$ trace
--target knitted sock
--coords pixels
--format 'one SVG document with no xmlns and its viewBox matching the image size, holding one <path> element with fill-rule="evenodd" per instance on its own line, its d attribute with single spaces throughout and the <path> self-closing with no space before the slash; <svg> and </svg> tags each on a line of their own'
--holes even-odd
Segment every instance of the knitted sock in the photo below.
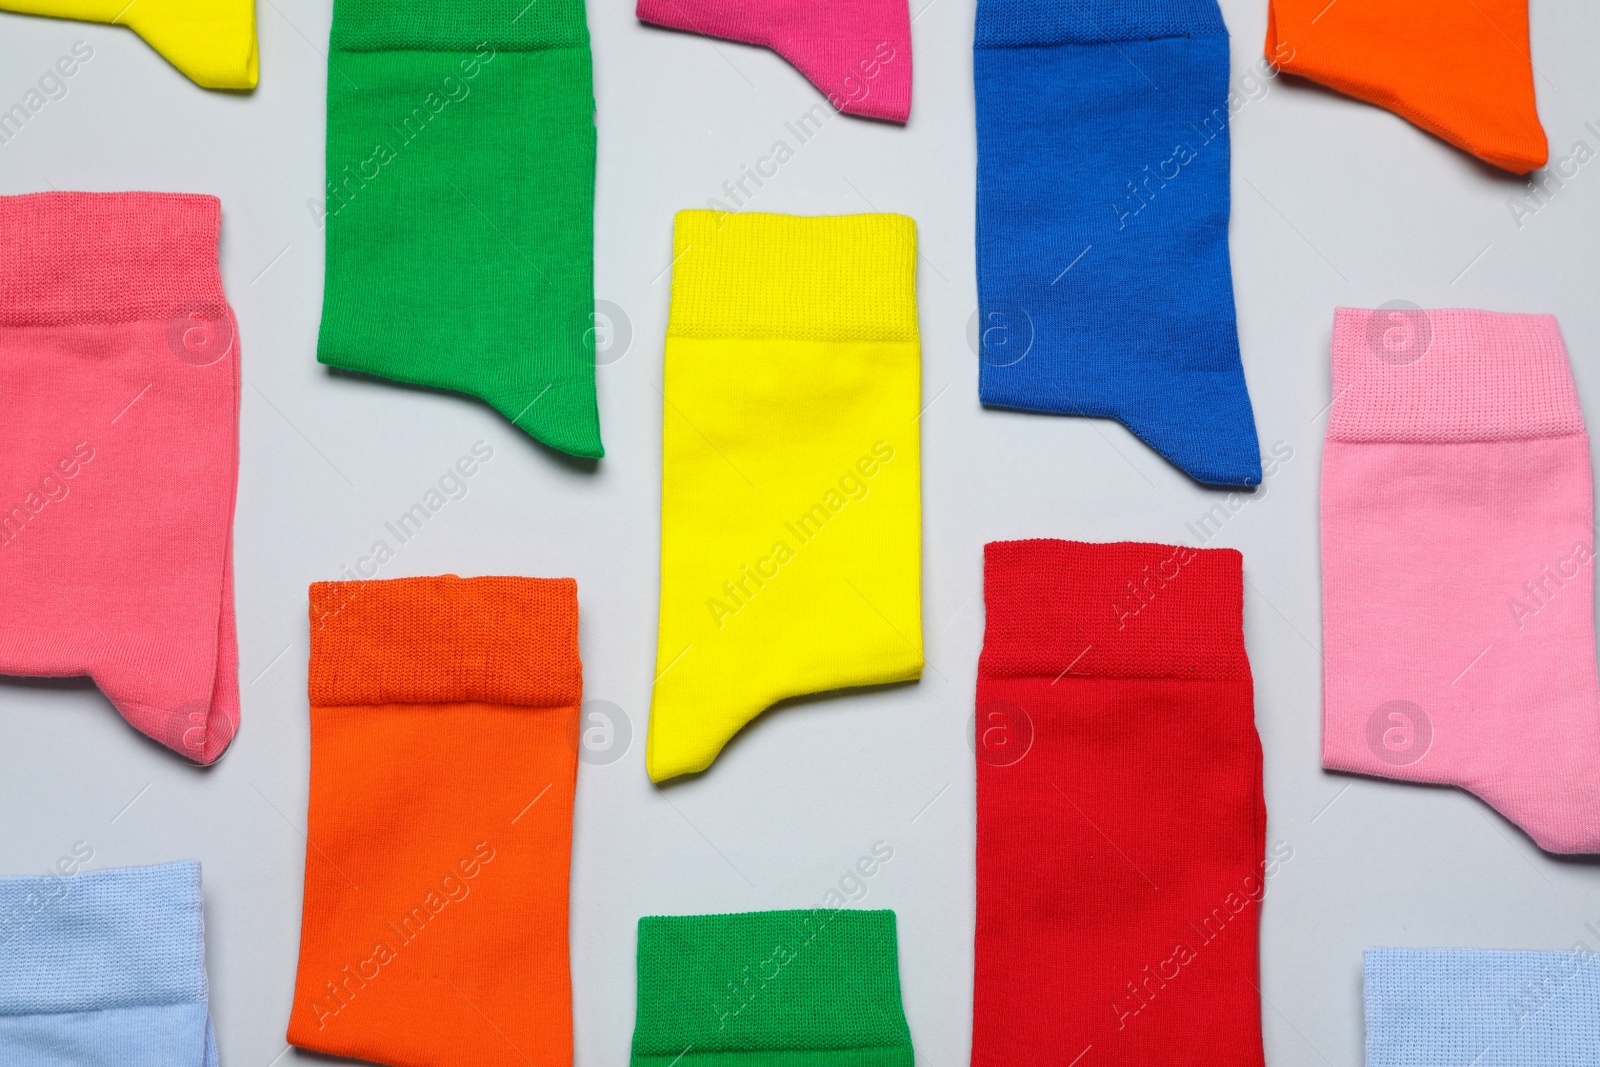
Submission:
<svg viewBox="0 0 1600 1067">
<path fill-rule="evenodd" d="M 977 258 L 981 331 L 980 398 L 988 406 L 1116 419 L 1190 476 L 1206 484 L 1245 486 L 1261 482 L 1259 448 L 1240 358 L 1229 258 L 1228 36 L 1215 0 L 1142 0 L 1129 4 L 979 0 L 974 59 L 978 145 Z"/>
<path fill-rule="evenodd" d="M 130 725 L 201 764 L 216 761 L 238 730 L 239 706 L 231 549 L 238 456 L 239 349 L 236 322 L 224 296 L 217 257 L 221 204 L 207 195 L 46 193 L 0 199 L 0 445 L 0 673 L 52 677 L 90 675 Z"/>
<path fill-rule="evenodd" d="M 985 551 L 987 623 L 977 685 L 977 887 L 973 1067 L 1062 1067 L 1093 1049 L 1093 1062 L 1106 1067 L 1246 1067 L 1263 1064 L 1257 965 L 1258 905 L 1277 863 L 1264 861 L 1266 814 L 1250 670 L 1243 643 L 1241 557 L 1233 550 L 1034 540 L 987 544 Z"/>
<path fill-rule="evenodd" d="M 538 440 L 560 451 L 587 457 L 602 456 L 594 378 L 593 207 L 596 144 L 590 51 L 583 0 L 467 0 L 447 6 L 415 0 L 338 0 L 331 34 L 327 141 L 326 288 L 317 358 L 328 365 L 480 397 Z"/>
<path fill-rule="evenodd" d="M 908 121 L 912 84 L 912 58 L 909 14 L 906 0 L 782 0 L 776 3 L 753 0 L 638 0 L 637 17 L 643 22 L 769 48 L 791 62 L 839 111 L 901 123 Z"/>
<path fill-rule="evenodd" d="M 65 859 L 47 876 L 0 878 L 0 1063 L 30 1067 L 217 1067 L 218 1055 L 209 1014 L 203 928 L 200 864 L 192 861 L 82 872 L 76 859 Z M 74 857 L 86 850 L 90 859 L 94 850 L 79 842 Z"/>
<path fill-rule="evenodd" d="M 0 10 L 128 26 L 181 72 L 206 89 L 251 90 L 258 82 L 258 53 L 253 0 L 23 0 L 0 0 Z"/>
<path fill-rule="evenodd" d="M 1546 137 L 1537 114 L 1530 50 L 1527 0 L 1476 0 L 1468 5 L 1451 0 L 1411 0 L 1401 5 L 1382 0 L 1341 0 L 1335 9 L 1322 0 L 1270 0 L 1265 54 L 1279 70 L 1304 77 L 1389 110 L 1488 163 L 1520 175 L 1544 165 L 1548 154 Z"/>
<path fill-rule="evenodd" d="M 1368 948 L 1363 955 L 1367 1067 L 1593 1067 L 1600 1060 L 1600 955 L 1585 948 L 1568 952 L 1500 951 L 1468 949 Z"/>
<path fill-rule="evenodd" d="M 570 579 L 444 577 L 316 584 L 310 590 L 312 757 L 300 958 L 288 1040 L 298 1048 L 380 1063 L 517 1067 L 571 1067 L 572 1033 L 568 935 L 568 886 L 581 682 L 576 584 Z"/>
<path fill-rule="evenodd" d="M 920 353 L 916 316 L 914 223 L 900 215 L 868 215 L 815 218 L 688 211 L 677 215 L 671 313 L 665 352 L 661 581 L 658 651 L 646 760 L 654 781 L 705 769 L 742 725 L 781 699 L 836 689 L 915 680 L 921 672 L 919 383 Z"/>
<path fill-rule="evenodd" d="M 887 910 L 816 909 L 735 914 L 640 918 L 638 938 L 638 1007 L 630 1067 L 894 1067 L 912 1067 L 915 1059 L 900 997 L 895 915 Z"/>
<path fill-rule="evenodd" d="M 1323 765 L 1329 769 L 1462 787 L 1481 797 L 1551 852 L 1600 852 L 1600 690 L 1593 623 L 1593 510 L 1589 443 L 1559 329 L 1553 317 L 1460 310 L 1393 312 L 1339 309 L 1333 331 L 1334 396 L 1324 456 L 1321 504 L 1324 654 Z"/>
</svg>

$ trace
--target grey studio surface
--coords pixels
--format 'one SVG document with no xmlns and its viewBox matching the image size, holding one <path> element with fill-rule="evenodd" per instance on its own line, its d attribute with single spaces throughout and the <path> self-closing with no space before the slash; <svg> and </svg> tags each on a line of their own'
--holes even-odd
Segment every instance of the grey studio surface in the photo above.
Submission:
<svg viewBox="0 0 1600 1067">
<path fill-rule="evenodd" d="M 1600 163 L 1569 162 L 1536 200 L 1524 180 L 1497 173 L 1391 114 L 1303 83 L 1260 74 L 1267 0 L 1223 0 L 1233 40 L 1233 262 L 1244 363 L 1264 452 L 1283 457 L 1253 497 L 1201 489 L 1114 422 L 983 410 L 976 400 L 972 0 L 912 0 L 915 76 L 912 119 L 906 129 L 831 113 L 818 92 L 773 52 L 640 26 L 627 0 L 590 4 L 599 133 L 596 296 L 602 304 L 598 385 L 607 456 L 591 471 L 540 448 L 482 402 L 332 373 L 315 361 L 324 236 L 312 205 L 323 193 L 327 0 L 260 0 L 261 87 L 249 95 L 201 91 L 126 29 L 0 14 L 0 109 L 20 99 L 79 40 L 94 56 L 0 152 L 0 192 L 141 190 L 206 192 L 222 198 L 222 274 L 239 322 L 243 376 L 235 555 L 243 714 L 240 736 L 216 767 L 201 771 L 133 732 L 88 682 L 0 682 L 0 874 L 40 874 L 85 841 L 97 867 L 201 859 L 213 1014 L 223 1063 L 235 1067 L 329 1061 L 285 1049 L 299 934 L 309 756 L 306 586 L 341 575 L 477 441 L 494 457 L 377 575 L 508 574 L 577 578 L 586 698 L 611 719 L 611 747 L 585 751 L 576 794 L 571 919 L 576 1061 L 582 1067 L 626 1063 L 634 1018 L 635 925 L 639 916 L 815 906 L 879 840 L 894 850 L 856 903 L 898 913 L 904 1005 L 920 1064 L 955 1067 L 969 1060 L 974 918 L 974 757 L 968 741 L 983 621 L 982 544 L 1040 536 L 1236 547 L 1245 554 L 1245 631 L 1264 751 L 1270 842 L 1293 849 L 1265 896 L 1260 944 L 1266 1059 L 1275 1067 L 1362 1063 L 1361 949 L 1374 945 L 1568 949 L 1600 927 L 1600 864 L 1542 854 L 1523 833 L 1466 793 L 1330 774 L 1320 768 L 1318 497 L 1333 308 L 1389 302 L 1556 314 L 1590 421 L 1600 420 L 1600 302 L 1596 301 Z M 674 212 L 716 199 L 781 141 L 791 152 L 748 201 L 748 209 L 806 215 L 896 211 L 917 220 L 923 352 L 924 616 L 927 667 L 919 684 L 800 703 L 756 720 L 699 779 L 657 790 L 644 774 L 644 742 L 655 657 L 662 368 Z M 1579 141 L 1600 149 L 1600 7 L 1533 0 L 1533 58 L 1553 172 Z M 802 143 L 793 124 L 810 114 L 821 123 Z"/>
</svg>

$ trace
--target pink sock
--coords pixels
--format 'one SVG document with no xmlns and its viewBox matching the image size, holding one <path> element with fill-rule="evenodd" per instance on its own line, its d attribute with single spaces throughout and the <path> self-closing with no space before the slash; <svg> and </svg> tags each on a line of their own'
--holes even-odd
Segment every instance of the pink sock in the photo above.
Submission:
<svg viewBox="0 0 1600 1067">
<path fill-rule="evenodd" d="M 638 0 L 637 17 L 642 21 L 698 34 L 768 47 L 784 57 L 824 93 L 836 109 L 857 115 L 903 123 L 908 119 L 911 101 L 912 63 L 909 14 L 906 0 Z"/>
<path fill-rule="evenodd" d="M 0 522 L 0 673 L 51 677 L 89 675 L 132 726 L 195 761 L 212 763 L 238 729 L 239 707 L 231 554 L 238 443 L 239 353 L 235 320 L 223 293 L 217 254 L 220 206 L 214 197 L 193 195 L 50 193 L 0 198 Z"/>
<path fill-rule="evenodd" d="M 1405 311 L 1338 309 L 1333 334 L 1334 398 L 1324 458 L 1321 511 L 1324 621 L 1324 766 L 1334 770 L 1463 787 L 1485 800 L 1550 852 L 1600 852 L 1600 702 L 1593 621 L 1593 510 L 1589 445 L 1564 346 L 1554 317 L 1461 310 Z"/>
</svg>

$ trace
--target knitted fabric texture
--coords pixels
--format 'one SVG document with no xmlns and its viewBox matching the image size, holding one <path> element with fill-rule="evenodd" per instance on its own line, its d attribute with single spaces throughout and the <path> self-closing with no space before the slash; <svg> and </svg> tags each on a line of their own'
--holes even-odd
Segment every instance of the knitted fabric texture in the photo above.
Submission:
<svg viewBox="0 0 1600 1067">
<path fill-rule="evenodd" d="M 128 26 L 189 79 L 206 89 L 251 90 L 258 84 L 258 51 L 253 0 L 37 0 L 0 0 L 0 10 Z"/>
<path fill-rule="evenodd" d="M 310 591 L 311 774 L 300 957 L 288 1041 L 302 1049 L 385 1064 L 571 1067 L 572 1033 L 568 937 L 568 878 L 582 680 L 578 653 L 576 585 L 571 579 L 440 577 L 314 584 Z"/>
<path fill-rule="evenodd" d="M 868 215 L 814 218 L 687 211 L 677 216 L 671 314 L 665 349 L 661 578 L 658 653 L 646 755 L 648 773 L 656 781 L 705 769 L 743 725 L 782 699 L 843 688 L 907 681 L 919 677 L 923 661 L 920 618 L 920 347 L 916 320 L 914 224 L 900 215 Z"/>
<path fill-rule="evenodd" d="M 0 674 L 55 677 L 89 675 L 131 726 L 198 763 L 218 759 L 237 731 L 240 712 L 231 548 L 238 461 L 239 349 L 236 320 L 224 297 L 217 256 L 221 204 L 213 197 L 140 193 L 46 193 L 0 199 L 0 475 Z"/>
<path fill-rule="evenodd" d="M 200 865 L 193 861 L 95 871 L 81 869 L 93 856 L 93 848 L 82 842 L 46 876 L 0 878 L 0 1063 L 31 1067 L 217 1067 L 217 1050 L 208 1011 L 208 989 L 205 969 Z"/>
<path fill-rule="evenodd" d="M 1265 55 L 1276 67 L 1389 110 L 1455 146 L 1495 166 L 1521 175 L 1545 165 L 1548 155 L 1547 139 L 1536 110 L 1527 0 L 1475 0 L 1468 5 L 1449 0 L 1410 0 L 1402 5 L 1382 0 L 1341 0 L 1336 10 L 1321 0 L 1270 0 Z"/>
<path fill-rule="evenodd" d="M 1584 949 L 1567 952 L 1503 951 L 1467 949 L 1368 948 L 1363 955 L 1367 1067 L 1576 1067 L 1600 1065 L 1600 954 Z"/>
<path fill-rule="evenodd" d="M 1228 246 L 1230 153 L 1228 36 L 1215 0 L 1049 3 L 1039 0 L 979 0 L 974 59 L 978 153 L 977 254 L 981 401 L 995 407 L 1116 419 L 1187 474 L 1205 484 L 1247 486 L 1261 482 L 1259 447 L 1240 357 Z"/>
<path fill-rule="evenodd" d="M 828 98 L 831 107 L 847 113 L 902 123 L 908 120 L 911 102 L 912 58 L 909 11 L 905 0 L 782 0 L 776 3 L 753 0 L 638 0 L 637 15 L 641 21 L 704 35 L 768 47 L 789 61 Z"/>
<path fill-rule="evenodd" d="M 818 909 L 735 914 L 640 918 L 638 934 L 638 1009 L 630 1067 L 724 1067 L 913 1067 L 914 1056 L 900 996 L 895 914 L 886 910 Z"/>
<path fill-rule="evenodd" d="M 1551 316 L 1452 310 L 1337 310 L 1333 330 L 1333 402 L 1324 453 L 1321 503 L 1324 657 L 1323 765 L 1331 769 L 1410 781 L 1459 785 L 1485 800 L 1551 852 L 1600 852 L 1600 688 L 1593 621 L 1593 489 L 1589 444 L 1560 330 Z"/>
<path fill-rule="evenodd" d="M 1263 1064 L 1258 971 L 1258 911 L 1268 880 L 1293 851 L 1284 847 L 1265 854 L 1266 812 L 1250 670 L 1243 643 L 1241 557 L 1233 550 L 1029 540 L 985 546 L 986 633 L 978 673 L 974 744 L 977 760 L 976 934 L 972 1065 L 976 1067 L 1059 1067 L 1085 1055 L 1108 1067 L 1259 1067 Z"/>
<path fill-rule="evenodd" d="M 528 7 L 523 0 L 468 0 L 445 7 L 413 0 L 336 0 L 330 47 L 326 189 L 326 284 L 317 359 L 331 366 L 481 397 L 541 443 L 577 456 L 602 456 L 594 377 L 593 208 L 596 142 L 589 40 L 582 0 L 552 0 Z"/>
</svg>

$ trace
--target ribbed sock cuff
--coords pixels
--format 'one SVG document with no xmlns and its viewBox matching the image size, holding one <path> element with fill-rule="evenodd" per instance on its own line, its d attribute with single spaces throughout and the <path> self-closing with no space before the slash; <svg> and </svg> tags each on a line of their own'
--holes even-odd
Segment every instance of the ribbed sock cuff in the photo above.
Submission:
<svg viewBox="0 0 1600 1067">
<path fill-rule="evenodd" d="M 48 193 L 0 197 L 0 326 L 101 325 L 167 319 L 187 304 L 222 306 L 226 304 L 217 260 L 221 204 L 214 196 L 143 193 Z"/>
<path fill-rule="evenodd" d="M 531 707 L 559 707 L 579 703 L 582 691 L 576 583 L 571 579 L 508 577 L 461 578 L 447 575 L 437 577 L 314 583 L 310 588 L 311 649 L 308 688 L 312 706 L 480 702 Z"/>
<path fill-rule="evenodd" d="M 893 214 L 810 217 L 696 210 L 679 212 L 675 220 L 673 278 L 669 336 L 709 338 L 778 337 L 822 341 L 913 342 L 918 339 L 916 304 L 916 231 L 913 219 Z"/>
<path fill-rule="evenodd" d="M 417 0 L 337 0 L 331 36 L 331 48 L 350 51 L 476 51 L 481 45 L 494 50 L 528 51 L 589 46 L 584 0 L 453 0 L 449 4 Z"/>
<path fill-rule="evenodd" d="M 1101 544 L 1041 539 L 990 543 L 985 546 L 985 595 L 987 622 L 979 672 L 987 677 L 1158 677 L 1220 680 L 1250 677 L 1242 630 L 1242 556 L 1233 549 L 1202 549 L 1133 542 Z"/>
<path fill-rule="evenodd" d="M 1216 0 L 1075 0 L 1066 4 L 1047 0 L 980 0 L 976 16 L 975 48 L 1027 47 L 1060 44 L 1086 44 L 1219 34 L 1227 32 Z"/>
<path fill-rule="evenodd" d="M 1326 437 L 1338 441 L 1459 442 L 1527 439 L 1584 433 L 1584 426 L 1566 350 L 1553 315 L 1508 314 L 1476 310 L 1366 309 L 1338 308 L 1335 313 L 1332 350 L 1334 399 Z"/>
<path fill-rule="evenodd" d="M 119 868 L 71 874 L 0 879 L 0 1015 L 72 1012 L 206 1001 L 207 993 L 204 954 L 200 864 L 192 860 L 153 866 Z"/>
</svg>

